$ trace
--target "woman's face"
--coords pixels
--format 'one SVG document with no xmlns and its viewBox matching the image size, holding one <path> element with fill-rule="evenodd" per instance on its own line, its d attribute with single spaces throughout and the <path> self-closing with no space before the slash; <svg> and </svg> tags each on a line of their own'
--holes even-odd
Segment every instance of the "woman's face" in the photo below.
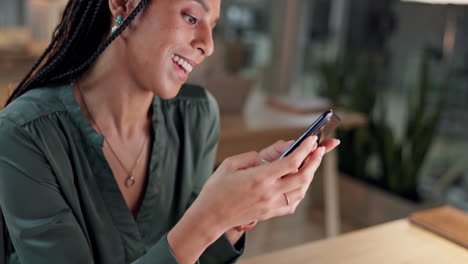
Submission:
<svg viewBox="0 0 468 264">
<path fill-rule="evenodd" d="M 158 96 L 167 99 L 175 97 L 178 93 L 182 84 L 186 82 L 190 72 L 208 56 L 214 52 L 212 32 L 219 17 L 220 9 L 220 0 L 152 0 L 144 10 L 130 26 L 128 34 L 123 34 L 127 44 L 127 61 L 130 73 L 138 83 L 139 86 L 152 91 Z"/>
</svg>

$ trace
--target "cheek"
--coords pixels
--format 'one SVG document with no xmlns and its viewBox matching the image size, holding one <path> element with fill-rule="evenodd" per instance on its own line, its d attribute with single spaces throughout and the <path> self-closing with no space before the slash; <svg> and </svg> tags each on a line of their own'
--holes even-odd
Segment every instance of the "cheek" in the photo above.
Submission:
<svg viewBox="0 0 468 264">
<path fill-rule="evenodd" d="M 149 45 L 145 44 L 141 44 L 139 45 L 134 45 L 131 50 L 131 53 L 129 59 L 129 65 L 134 68 L 134 73 L 139 74 L 145 75 L 150 73 L 156 68 L 160 68 L 161 58 L 160 50 L 154 49 Z"/>
<path fill-rule="evenodd" d="M 148 35 L 138 41 L 134 41 L 132 48 L 134 56 L 137 56 L 144 61 L 148 61 L 148 63 L 153 63 L 157 64 L 158 62 L 171 56 L 182 44 L 182 38 L 184 37 L 177 33 L 178 31 L 169 30 L 159 34 L 154 34 Z"/>
<path fill-rule="evenodd" d="M 188 44 L 190 44 L 190 29 L 182 18 L 178 11 L 170 9 L 162 11 L 156 8 L 156 5 L 153 11 L 146 14 L 135 30 L 132 42 L 136 52 L 146 53 L 143 55 L 153 59 L 155 59 L 156 54 L 163 56 L 168 55 L 162 53 L 174 52 Z"/>
<path fill-rule="evenodd" d="M 139 43 L 135 43 L 132 48 L 132 58 L 129 60 L 135 60 L 134 64 L 141 73 L 149 74 L 153 74 L 170 70 L 172 70 L 172 55 L 175 53 L 186 53 L 186 49 L 183 40 L 182 41 L 183 36 L 179 36 L 179 34 L 174 34 L 170 35 L 166 33 L 161 38 L 155 37 L 151 37 L 151 38 Z"/>
</svg>

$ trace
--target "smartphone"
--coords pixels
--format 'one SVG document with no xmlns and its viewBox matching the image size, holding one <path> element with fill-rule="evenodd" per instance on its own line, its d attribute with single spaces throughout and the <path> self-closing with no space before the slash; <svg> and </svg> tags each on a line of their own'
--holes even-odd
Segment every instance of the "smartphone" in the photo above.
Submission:
<svg viewBox="0 0 468 264">
<path fill-rule="evenodd" d="M 317 142 L 319 145 L 325 141 L 339 125 L 341 121 L 340 117 L 331 110 L 329 110 L 324 113 L 309 127 L 307 129 L 279 158 L 280 159 L 287 156 L 291 153 L 309 136 L 316 135 L 318 138 Z"/>
</svg>

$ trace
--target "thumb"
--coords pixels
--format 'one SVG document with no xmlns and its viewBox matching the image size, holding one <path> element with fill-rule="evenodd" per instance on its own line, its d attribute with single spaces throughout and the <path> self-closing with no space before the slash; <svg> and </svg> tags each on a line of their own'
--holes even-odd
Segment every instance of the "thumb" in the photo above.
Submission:
<svg viewBox="0 0 468 264">
<path fill-rule="evenodd" d="M 281 141 L 278 141 L 272 145 L 262 150 L 260 153 L 261 158 L 266 161 L 271 162 L 275 160 L 291 146 L 294 141 L 293 140 L 287 141 L 279 140 Z"/>
<path fill-rule="evenodd" d="M 261 164 L 262 160 L 259 153 L 258 153 L 254 151 L 253 151 L 245 153 L 229 157 L 223 161 L 223 164 L 228 167 L 229 170 L 234 171 L 245 169 L 257 166 Z"/>
</svg>

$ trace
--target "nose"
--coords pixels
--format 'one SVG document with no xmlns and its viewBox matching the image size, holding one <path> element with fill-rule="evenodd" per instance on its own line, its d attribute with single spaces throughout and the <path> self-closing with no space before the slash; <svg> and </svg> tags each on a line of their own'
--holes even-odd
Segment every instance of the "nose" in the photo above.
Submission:
<svg viewBox="0 0 468 264">
<path fill-rule="evenodd" d="M 200 25 L 197 32 L 196 36 L 193 42 L 193 46 L 203 55 L 207 57 L 212 55 L 214 51 L 214 44 L 211 27 L 207 25 Z"/>
</svg>

